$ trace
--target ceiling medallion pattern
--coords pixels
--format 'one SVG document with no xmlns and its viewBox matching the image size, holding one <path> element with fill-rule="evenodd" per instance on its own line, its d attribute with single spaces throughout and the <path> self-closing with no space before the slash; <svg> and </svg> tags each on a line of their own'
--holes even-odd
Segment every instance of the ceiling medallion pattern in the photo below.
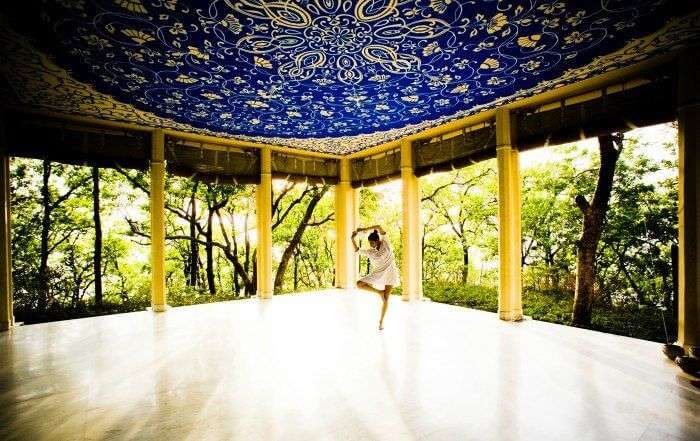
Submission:
<svg viewBox="0 0 700 441">
<path fill-rule="evenodd" d="M 636 62 L 693 36 L 688 29 L 676 32 L 677 41 L 658 39 L 620 51 L 631 39 L 658 31 L 672 12 L 665 0 L 536 1 L 358 0 L 259 1 L 255 0 L 45 0 L 39 25 L 21 32 L 35 39 L 61 68 L 108 99 L 134 106 L 131 113 L 171 127 L 337 153 L 355 151 L 520 97 L 526 96 Z M 120 110 L 109 118 L 130 120 Z M 83 99 L 77 113 L 88 107 Z"/>
</svg>

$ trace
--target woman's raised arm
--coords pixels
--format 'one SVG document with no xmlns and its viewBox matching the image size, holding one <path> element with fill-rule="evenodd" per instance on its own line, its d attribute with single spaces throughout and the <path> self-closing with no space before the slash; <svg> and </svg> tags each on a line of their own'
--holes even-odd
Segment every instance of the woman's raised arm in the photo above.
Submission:
<svg viewBox="0 0 700 441">
<path fill-rule="evenodd" d="M 383 235 L 387 233 L 386 232 L 382 227 L 382 226 L 378 224 L 372 226 L 363 228 L 359 228 L 358 231 L 366 231 L 377 230 L 379 234 Z"/>
</svg>

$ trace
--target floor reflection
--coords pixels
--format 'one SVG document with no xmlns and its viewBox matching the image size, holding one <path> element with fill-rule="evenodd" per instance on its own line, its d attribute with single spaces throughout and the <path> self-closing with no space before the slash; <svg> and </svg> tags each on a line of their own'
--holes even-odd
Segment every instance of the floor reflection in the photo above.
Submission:
<svg viewBox="0 0 700 441">
<path fill-rule="evenodd" d="M 404 302 L 392 296 L 384 331 L 376 330 L 380 304 L 376 296 L 355 291 L 332 291 L 279 296 L 265 301 L 254 299 L 171 309 L 162 315 L 146 312 L 21 327 L 0 335 L 0 439 L 62 439 L 249 439 L 528 440 L 607 440 L 700 439 L 700 394 L 679 377 L 678 369 L 660 355 L 658 344 L 533 321 L 510 323 L 499 321 L 494 314 L 427 302 Z"/>
</svg>

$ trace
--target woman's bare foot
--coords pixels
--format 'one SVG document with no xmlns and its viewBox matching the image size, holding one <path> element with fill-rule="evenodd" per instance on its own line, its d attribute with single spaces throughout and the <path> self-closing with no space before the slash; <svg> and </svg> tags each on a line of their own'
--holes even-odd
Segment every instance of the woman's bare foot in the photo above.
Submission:
<svg viewBox="0 0 700 441">
<path fill-rule="evenodd" d="M 384 328 L 383 329 L 383 325 L 381 322 L 379 325 L 379 330 L 383 330 Z"/>
</svg>

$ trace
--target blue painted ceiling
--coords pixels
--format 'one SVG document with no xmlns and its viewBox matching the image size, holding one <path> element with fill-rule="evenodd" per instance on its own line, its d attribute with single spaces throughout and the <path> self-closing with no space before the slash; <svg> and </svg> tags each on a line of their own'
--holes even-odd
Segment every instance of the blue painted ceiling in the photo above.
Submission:
<svg viewBox="0 0 700 441">
<path fill-rule="evenodd" d="M 121 102 L 197 129 L 237 136 L 270 139 L 334 138 L 377 133 L 363 147 L 484 108 L 504 98 L 521 96 L 560 84 L 555 81 L 607 54 L 615 52 L 635 38 L 657 31 L 674 15 L 674 2 L 661 0 L 508 0 L 354 0 L 259 1 L 253 0 L 45 0 L 37 21 L 21 30 L 76 79 Z M 633 53 L 590 71 L 590 75 L 637 61 Z M 563 82 L 582 80 L 580 72 Z"/>
</svg>

